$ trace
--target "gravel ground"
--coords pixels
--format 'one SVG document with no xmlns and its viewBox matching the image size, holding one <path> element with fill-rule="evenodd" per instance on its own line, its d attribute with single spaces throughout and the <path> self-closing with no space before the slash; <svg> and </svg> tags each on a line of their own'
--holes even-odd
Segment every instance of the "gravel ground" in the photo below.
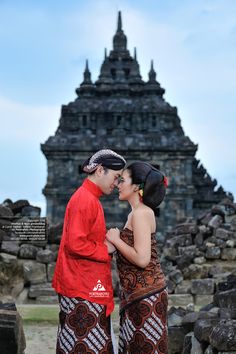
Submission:
<svg viewBox="0 0 236 354">
<path fill-rule="evenodd" d="M 26 347 L 25 354 L 55 354 L 56 350 L 55 351 L 56 344 L 57 326 L 53 325 L 43 324 L 35 324 L 31 325 L 27 324 L 28 325 L 24 325 L 24 331 L 26 339 Z"/>
</svg>

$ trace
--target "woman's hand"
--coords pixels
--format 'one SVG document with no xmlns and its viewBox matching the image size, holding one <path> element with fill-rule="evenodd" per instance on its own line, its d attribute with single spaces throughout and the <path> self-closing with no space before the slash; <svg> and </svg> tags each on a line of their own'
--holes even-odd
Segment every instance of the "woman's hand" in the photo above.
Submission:
<svg viewBox="0 0 236 354">
<path fill-rule="evenodd" d="M 108 230 L 106 235 L 106 239 L 112 243 L 114 246 L 116 243 L 116 241 L 120 239 L 120 230 L 117 228 L 112 228 Z"/>
<path fill-rule="evenodd" d="M 109 241 L 106 239 L 105 238 L 104 244 L 107 246 L 108 250 L 108 254 L 111 254 L 115 252 L 116 250 L 115 246 Z"/>
</svg>

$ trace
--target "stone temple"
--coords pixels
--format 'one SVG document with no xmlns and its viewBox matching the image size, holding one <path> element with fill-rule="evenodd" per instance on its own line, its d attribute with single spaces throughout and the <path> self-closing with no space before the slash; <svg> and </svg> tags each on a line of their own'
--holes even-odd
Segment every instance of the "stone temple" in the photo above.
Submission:
<svg viewBox="0 0 236 354">
<path fill-rule="evenodd" d="M 121 154 L 130 162 L 137 160 L 144 160 L 159 166 L 162 171 L 168 176 L 169 183 L 167 196 L 160 210 L 159 223 L 159 230 L 165 230 L 173 226 L 185 216 L 196 216 L 224 198 L 226 194 L 222 187 L 216 188 L 217 182 L 209 176 L 206 170 L 195 157 L 197 146 L 184 133 L 176 107 L 171 106 L 163 97 L 165 91 L 156 79 L 156 74 L 152 61 L 147 82 L 143 81 L 140 72 L 135 49 L 133 57 L 127 48 L 127 38 L 123 31 L 121 14 L 119 11 L 117 29 L 113 39 L 113 47 L 108 56 L 106 51 L 97 81 L 92 82 L 87 60 L 85 69 L 83 82 L 76 90 L 77 97 L 74 102 L 62 106 L 59 125 L 54 136 L 50 136 L 41 148 L 47 160 L 48 171 L 47 182 L 43 190 L 47 203 L 47 216 L 51 222 L 55 223 L 63 221 L 66 204 L 85 176 L 79 174 L 79 166 L 85 159 L 100 148 L 110 148 Z M 107 222 L 111 225 L 121 225 L 128 210 L 128 205 L 118 200 L 116 192 L 110 196 L 102 199 Z"/>
</svg>

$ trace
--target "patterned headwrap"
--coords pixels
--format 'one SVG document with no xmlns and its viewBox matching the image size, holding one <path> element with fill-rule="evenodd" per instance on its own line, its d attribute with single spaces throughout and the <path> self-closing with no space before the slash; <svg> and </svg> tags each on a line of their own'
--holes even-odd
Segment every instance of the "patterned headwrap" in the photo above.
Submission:
<svg viewBox="0 0 236 354">
<path fill-rule="evenodd" d="M 124 168 L 126 161 L 123 157 L 112 150 L 108 149 L 103 149 L 98 151 L 87 159 L 83 164 L 81 167 L 82 172 L 90 173 L 94 172 L 99 166 L 103 166 L 109 169 L 115 170 L 119 170 Z"/>
</svg>

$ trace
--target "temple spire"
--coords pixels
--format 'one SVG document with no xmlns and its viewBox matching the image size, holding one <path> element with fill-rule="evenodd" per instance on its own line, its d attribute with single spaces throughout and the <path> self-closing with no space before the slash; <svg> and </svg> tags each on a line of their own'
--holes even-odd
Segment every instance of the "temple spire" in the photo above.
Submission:
<svg viewBox="0 0 236 354">
<path fill-rule="evenodd" d="M 88 59 L 86 59 L 86 62 L 84 74 L 84 79 L 83 84 L 92 84 L 91 78 L 91 74 L 89 70 L 88 61 Z"/>
<path fill-rule="evenodd" d="M 88 72 L 89 71 L 88 64 L 88 59 L 86 59 L 86 66 L 85 71 Z"/>
<path fill-rule="evenodd" d="M 116 33 L 113 38 L 113 47 L 114 51 L 119 52 L 123 52 L 127 50 L 127 40 L 126 36 L 123 31 L 122 26 L 122 22 L 121 11 L 119 11 L 118 14 L 118 20 L 117 29 Z"/>
<path fill-rule="evenodd" d="M 137 54 L 136 47 L 134 47 L 134 59 L 137 60 Z"/>
<path fill-rule="evenodd" d="M 165 91 L 160 85 L 158 81 L 157 83 L 156 76 L 156 72 L 154 69 L 153 59 L 152 61 L 151 59 L 151 65 L 149 73 L 148 72 L 149 79 L 146 83 L 145 86 L 145 90 L 147 94 L 154 94 L 162 97 L 165 92 Z"/>
<path fill-rule="evenodd" d="M 156 80 L 156 73 L 154 69 L 153 60 L 151 60 L 151 66 L 148 76 L 149 74 L 149 81 L 151 82 L 155 82 Z"/>
<path fill-rule="evenodd" d="M 117 32 L 120 31 L 122 31 L 122 22 L 121 11 L 119 11 L 118 14 L 118 21 Z"/>
</svg>

